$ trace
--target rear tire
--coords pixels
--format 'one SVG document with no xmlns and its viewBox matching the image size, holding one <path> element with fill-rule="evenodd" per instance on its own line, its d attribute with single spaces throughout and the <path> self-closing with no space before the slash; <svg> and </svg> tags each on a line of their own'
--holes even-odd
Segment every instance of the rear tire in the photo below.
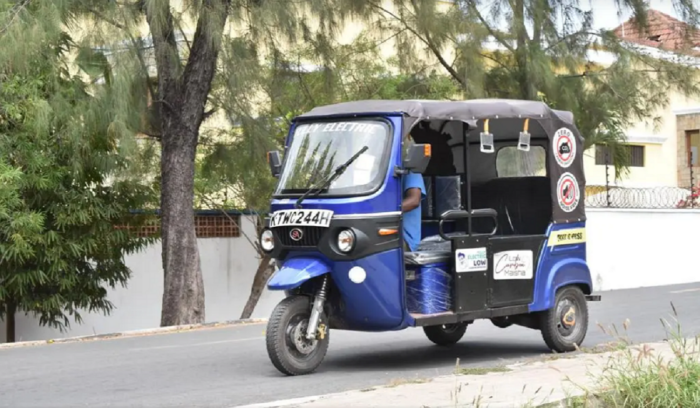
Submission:
<svg viewBox="0 0 700 408">
<path fill-rule="evenodd" d="M 432 326 L 424 326 L 423 329 L 428 339 L 437 345 L 442 346 L 449 346 L 454 344 L 461 340 L 465 333 L 468 325 L 467 323 L 457 323 L 453 324 Z"/>
<path fill-rule="evenodd" d="M 493 325 L 499 328 L 500 328 L 504 329 L 509 327 L 513 324 L 510 320 L 509 316 L 502 316 L 504 317 L 500 317 L 492 318 L 490 319 Z"/>
<path fill-rule="evenodd" d="M 586 337 L 589 321 L 587 303 L 584 295 L 581 289 L 575 286 L 569 286 L 558 290 L 555 300 L 554 306 L 550 309 L 542 313 L 540 317 L 540 328 L 544 341 L 551 350 L 560 353 L 571 352 L 576 350 L 582 343 Z"/>
<path fill-rule="evenodd" d="M 311 340 L 305 339 L 306 329 L 311 313 L 311 301 L 308 296 L 296 295 L 284 299 L 276 306 L 267 325 L 266 336 L 266 344 L 269 357 L 274 366 L 285 375 L 293 376 L 310 374 L 316 370 L 322 362 L 329 346 L 329 333 L 326 316 L 322 313 L 319 320 L 319 328 L 323 327 L 325 332 L 323 338 Z"/>
</svg>

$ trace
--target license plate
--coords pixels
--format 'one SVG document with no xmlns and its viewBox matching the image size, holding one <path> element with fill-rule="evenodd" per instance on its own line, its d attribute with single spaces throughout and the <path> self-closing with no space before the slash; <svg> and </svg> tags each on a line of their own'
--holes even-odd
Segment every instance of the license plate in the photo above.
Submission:
<svg viewBox="0 0 700 408">
<path fill-rule="evenodd" d="M 284 210 L 278 211 L 272 214 L 269 225 L 271 228 L 287 226 L 302 226 L 325 227 L 329 227 L 333 213 L 333 211 L 327 210 L 303 209 L 296 210 Z"/>
</svg>

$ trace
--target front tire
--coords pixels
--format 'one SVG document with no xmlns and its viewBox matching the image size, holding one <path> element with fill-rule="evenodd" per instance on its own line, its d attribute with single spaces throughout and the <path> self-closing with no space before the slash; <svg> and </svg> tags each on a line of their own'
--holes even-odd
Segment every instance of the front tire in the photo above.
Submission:
<svg viewBox="0 0 700 408">
<path fill-rule="evenodd" d="M 454 324 L 431 326 L 424 326 L 423 329 L 428 339 L 437 345 L 442 346 L 449 346 L 454 344 L 461 340 L 465 333 L 467 328 L 467 323 L 456 323 Z"/>
<path fill-rule="evenodd" d="M 276 306 L 268 323 L 266 333 L 266 344 L 269 357 L 274 366 L 285 375 L 293 376 L 310 374 L 318 368 L 326 355 L 329 344 L 329 334 L 326 316 L 322 313 L 319 320 L 319 330 L 320 336 L 313 340 L 305 339 L 306 330 L 311 313 L 311 301 L 308 296 L 296 295 L 284 299 Z"/>
<path fill-rule="evenodd" d="M 540 321 L 540 328 L 544 341 L 551 350 L 560 353 L 571 352 L 576 350 L 583 342 L 587 333 L 589 321 L 587 303 L 584 294 L 580 288 L 573 286 L 568 286 L 558 291 L 556 297 L 554 307 L 542 313 Z"/>
</svg>

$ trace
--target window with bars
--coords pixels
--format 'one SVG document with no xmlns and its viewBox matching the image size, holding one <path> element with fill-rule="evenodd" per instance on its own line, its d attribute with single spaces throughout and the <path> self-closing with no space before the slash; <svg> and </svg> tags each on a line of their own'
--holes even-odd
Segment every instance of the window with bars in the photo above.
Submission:
<svg viewBox="0 0 700 408">
<path fill-rule="evenodd" d="M 625 148 L 627 148 L 629 152 L 630 162 L 630 167 L 645 167 L 645 146 L 631 145 L 626 145 Z M 609 158 L 606 157 L 608 151 L 607 146 L 597 145 L 595 147 L 595 164 L 598 165 L 613 164 L 613 158 L 611 154 Z"/>
</svg>

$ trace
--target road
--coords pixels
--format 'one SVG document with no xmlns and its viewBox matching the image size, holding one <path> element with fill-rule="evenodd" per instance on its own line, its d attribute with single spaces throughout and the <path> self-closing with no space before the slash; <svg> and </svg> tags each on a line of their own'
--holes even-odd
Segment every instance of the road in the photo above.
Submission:
<svg viewBox="0 0 700 408">
<path fill-rule="evenodd" d="M 263 336 L 264 324 L 149 336 L 4 349 L 0 349 L 0 407 L 226 407 L 336 392 L 386 384 L 393 380 L 430 377 L 452 373 L 457 357 L 463 366 L 484 367 L 541 355 L 548 352 L 538 332 L 518 327 L 498 329 L 487 321 L 480 321 L 469 327 L 464 339 L 452 349 L 441 349 L 428 342 L 420 329 L 409 329 L 401 332 L 372 334 L 331 331 L 331 345 L 325 362 L 314 375 L 299 377 L 283 377 L 273 367 L 267 357 Z M 685 335 L 700 335 L 700 283 L 693 284 L 607 292 L 602 292 L 603 302 L 591 303 L 591 324 L 584 348 L 612 340 L 596 326 L 597 322 L 605 326 L 616 325 L 620 331 L 626 318 L 631 320 L 628 336 L 635 342 L 657 341 L 667 337 L 659 318 L 670 318 L 672 311 L 670 302 L 674 302 Z"/>
</svg>

